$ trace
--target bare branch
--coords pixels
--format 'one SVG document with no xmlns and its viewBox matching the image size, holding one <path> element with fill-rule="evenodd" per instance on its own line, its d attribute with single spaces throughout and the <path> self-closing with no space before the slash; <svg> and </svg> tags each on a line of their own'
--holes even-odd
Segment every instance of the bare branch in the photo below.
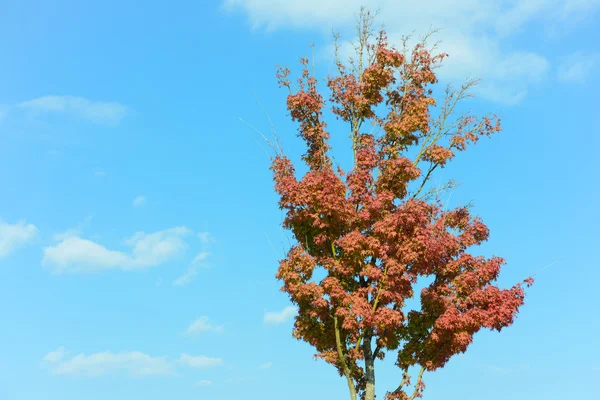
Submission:
<svg viewBox="0 0 600 400">
<path fill-rule="evenodd" d="M 560 261 L 560 258 L 551 263 L 546 265 L 543 267 L 537 270 L 532 274 L 530 276 L 531 278 L 541 271 L 546 269 Z"/>
<path fill-rule="evenodd" d="M 415 389 L 413 393 L 409 398 L 409 400 L 413 400 L 417 397 L 421 397 L 421 395 L 423 387 L 422 377 L 424 372 L 426 368 L 425 366 L 422 366 L 418 376 L 417 382 L 415 385 Z"/>
<path fill-rule="evenodd" d="M 424 200 L 429 200 L 433 197 L 434 197 L 439 200 L 440 195 L 446 191 L 452 189 L 456 188 L 458 185 L 454 180 L 449 181 L 443 185 L 435 188 L 430 189 L 429 191 L 419 198 L 419 199 Z"/>
<path fill-rule="evenodd" d="M 278 154 L 282 155 L 283 154 L 283 150 L 279 142 L 279 139 L 276 133 L 275 129 L 274 124 L 268 113 L 264 108 L 258 97 L 255 91 L 255 98 L 257 102 L 257 103 L 267 118 L 269 122 L 271 133 L 273 137 L 274 141 L 275 146 L 276 145 L 278 152 Z"/>
<path fill-rule="evenodd" d="M 413 195 L 410 199 L 415 199 L 420 193 L 424 187 L 429 178 L 431 174 L 431 173 L 440 165 L 436 163 L 432 163 L 419 188 Z"/>
<path fill-rule="evenodd" d="M 241 121 L 252 129 L 262 137 L 266 144 L 274 150 L 277 155 L 278 155 L 282 154 L 281 149 L 280 149 L 278 144 L 276 142 L 275 144 L 270 141 L 265 135 L 253 126 L 244 120 L 240 117 L 239 120 Z"/>
</svg>

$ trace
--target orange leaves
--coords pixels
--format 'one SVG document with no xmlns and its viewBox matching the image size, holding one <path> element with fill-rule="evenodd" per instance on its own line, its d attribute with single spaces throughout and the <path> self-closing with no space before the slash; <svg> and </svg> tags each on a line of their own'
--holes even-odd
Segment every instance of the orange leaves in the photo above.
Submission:
<svg viewBox="0 0 600 400">
<path fill-rule="evenodd" d="M 427 148 L 422 157 L 423 161 L 428 161 L 441 166 L 442 168 L 446 163 L 446 162 L 452 159 L 454 155 L 454 152 L 440 145 L 435 144 Z"/>
<path fill-rule="evenodd" d="M 421 170 L 415 167 L 412 161 L 405 157 L 396 157 L 384 160 L 380 164 L 380 174 L 377 180 L 376 185 L 378 193 L 384 192 L 388 192 L 392 194 L 394 198 L 402 199 L 406 196 L 408 184 L 419 177 L 421 173 Z"/>
<path fill-rule="evenodd" d="M 456 131 L 452 136 L 450 140 L 450 147 L 459 151 L 464 151 L 469 143 L 475 144 L 482 135 L 488 137 L 493 134 L 501 131 L 500 120 L 496 115 L 492 118 L 484 117 L 479 120 L 476 117 L 468 116 L 460 119 L 457 123 L 457 127 Z"/>
<path fill-rule="evenodd" d="M 375 62 L 365 68 L 359 75 L 345 73 L 345 68 L 340 68 L 340 76 L 328 78 L 328 86 L 331 92 L 332 111 L 343 120 L 349 122 L 355 122 L 373 118 L 377 119 L 374 112 L 374 108 L 384 101 L 383 91 L 395 82 L 394 71 L 401 67 L 405 60 L 404 56 L 396 50 L 389 47 L 384 33 L 379 37 L 376 45 L 371 46 L 375 53 Z"/>
<path fill-rule="evenodd" d="M 346 178 L 346 183 L 350 194 L 348 199 L 350 203 L 357 205 L 366 205 L 372 198 L 373 171 L 377 167 L 378 157 L 373 136 L 365 134 L 360 134 L 357 139 L 355 146 L 355 168 L 350 172 Z"/>
<path fill-rule="evenodd" d="M 417 197 L 435 167 L 444 166 L 458 153 L 485 136 L 501 131 L 498 118 L 463 116 L 448 128 L 444 121 L 454 108 L 454 100 L 465 97 L 471 82 L 456 94 L 449 94 L 438 119 L 431 121 L 430 110 L 436 103 L 428 86 L 438 82 L 434 70 L 446 54 L 432 55 L 421 42 L 409 52 L 400 52 L 390 47 L 383 32 L 374 44 L 366 46 L 369 64 L 351 74 L 340 64 L 339 75 L 328 79 L 332 112 L 349 126 L 354 164 L 347 174 L 333 168 L 329 155 L 329 137 L 323 117 L 324 99 L 317 87 L 317 81 L 309 72 L 307 59 L 302 59 L 303 70 L 293 91 L 288 68 L 280 68 L 277 74 L 279 84 L 290 89 L 286 104 L 291 118 L 299 124 L 299 135 L 308 146 L 303 158 L 310 170 L 302 177 L 297 179 L 293 163 L 281 153 L 273 158 L 271 166 L 281 209 L 286 212 L 284 226 L 293 232 L 296 244 L 281 262 L 276 277 L 284 283 L 282 289 L 299 308 L 293 335 L 317 348 L 317 356 L 332 364 L 354 384 L 359 393 L 365 390 L 365 370 L 357 364 L 360 359 L 367 363 L 391 350 L 398 350 L 398 365 L 405 370 L 417 364 L 430 371 L 444 366 L 452 356 L 466 350 L 477 332 L 483 328 L 499 330 L 511 324 L 524 300 L 524 291 L 520 284 L 504 290 L 492 285 L 505 261 L 498 257 L 487 258 L 467 254 L 468 249 L 488 239 L 489 229 L 465 207 L 445 211 L 438 202 L 428 202 Z M 432 283 L 421 291 L 419 310 L 404 310 L 406 300 L 413 297 L 415 284 L 420 277 L 430 277 Z M 413 395 L 409 397 L 400 387 L 387 398 L 408 399 L 420 398 L 424 385 L 419 375 Z M 361 131 L 367 121 L 381 129 L 378 137 Z M 320 281 L 312 279 L 316 268 L 325 270 L 325 277 Z M 421 160 L 432 164 L 425 174 L 417 166 Z M 418 154 L 413 161 L 406 156 L 412 148 Z M 420 188 L 407 198 L 412 183 Z M 372 338 L 378 346 L 374 351 L 370 348 Z M 533 280 L 527 279 L 521 283 L 530 286 Z"/>
<path fill-rule="evenodd" d="M 289 68 L 283 67 L 279 67 L 276 73 L 276 76 L 278 83 L 280 87 L 288 87 L 288 89 L 291 85 L 291 83 L 289 80 L 289 76 L 291 72 Z"/>
<path fill-rule="evenodd" d="M 290 89 L 290 93 L 287 98 L 287 107 L 293 120 L 300 123 L 299 134 L 305 141 L 308 147 L 307 153 L 304 155 L 304 159 L 311 168 L 317 170 L 330 166 L 331 163 L 326 154 L 329 149 L 327 142 L 330 136 L 326 131 L 326 125 L 322 120 L 323 99 L 317 89 L 317 82 L 315 78 L 310 76 L 307 66 L 308 60 L 302 58 L 301 62 L 305 67 L 300 78 L 298 78 L 298 90 L 294 93 L 291 88 L 291 83 L 289 79 L 290 70 L 286 68 L 280 68 L 277 73 L 277 78 L 279 82 L 280 86 L 285 86 Z"/>
</svg>

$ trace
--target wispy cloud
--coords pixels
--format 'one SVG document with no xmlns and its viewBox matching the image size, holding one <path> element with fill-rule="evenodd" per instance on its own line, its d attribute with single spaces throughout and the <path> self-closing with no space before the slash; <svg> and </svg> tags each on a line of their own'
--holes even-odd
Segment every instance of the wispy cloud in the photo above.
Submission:
<svg viewBox="0 0 600 400">
<path fill-rule="evenodd" d="M 224 331 L 224 326 L 220 325 L 215 325 L 210 322 L 208 317 L 204 316 L 201 316 L 190 324 L 186 331 L 186 334 L 191 335 L 195 335 L 208 332 L 221 333 Z"/>
<path fill-rule="evenodd" d="M 58 349 L 52 352 L 47 353 L 46 355 L 43 359 L 43 361 L 50 363 L 57 363 L 63 360 L 67 353 L 66 354 L 66 349 L 63 347 L 59 347 Z"/>
<path fill-rule="evenodd" d="M 200 387 L 204 387 L 212 385 L 212 381 L 208 380 L 200 380 L 196 382 L 195 386 Z"/>
<path fill-rule="evenodd" d="M 147 201 L 145 196 L 140 196 L 142 195 L 138 196 L 132 201 L 132 205 L 134 208 L 138 208 L 145 205 Z"/>
<path fill-rule="evenodd" d="M 74 115 L 88 120 L 94 123 L 107 124 L 117 124 L 128 114 L 129 110 L 127 107 L 117 102 L 93 101 L 83 97 L 73 96 L 63 96 L 49 95 L 22 102 L 16 105 L 16 108 L 26 110 L 35 115 L 46 113 L 61 113 Z"/>
<path fill-rule="evenodd" d="M 186 354 L 182 354 L 178 362 L 191 368 L 200 368 L 202 369 L 215 367 L 220 366 L 224 363 L 223 359 L 221 358 L 202 356 L 193 356 Z"/>
<path fill-rule="evenodd" d="M 185 272 L 181 276 L 174 280 L 173 285 L 177 286 L 181 286 L 186 285 L 192 282 L 194 278 L 198 275 L 200 269 L 203 265 L 203 261 L 211 254 L 204 251 L 198 254 L 194 259 L 191 264 Z"/>
<path fill-rule="evenodd" d="M 66 357 L 68 353 L 63 346 L 45 355 L 42 360 L 53 375 L 96 377 L 111 374 L 123 374 L 135 377 L 154 376 L 165 376 L 174 375 L 178 365 L 190 368 L 200 368 L 205 369 L 217 367 L 223 364 L 223 359 L 203 356 L 192 356 L 184 353 L 177 359 L 171 360 L 167 357 L 156 357 L 137 351 L 115 353 L 110 351 L 89 354 L 81 353 L 71 358 Z"/>
<path fill-rule="evenodd" d="M 184 237 L 193 233 L 187 227 L 177 227 L 151 233 L 138 232 L 123 242 L 131 248 L 130 252 L 111 250 L 98 243 L 76 236 L 69 236 L 56 245 L 44 248 L 42 264 L 51 267 L 56 272 L 75 272 L 94 271 L 110 269 L 117 269 L 130 270 L 160 265 L 181 254 L 188 247 Z"/>
<path fill-rule="evenodd" d="M 248 376 L 246 377 L 238 377 L 225 379 L 224 382 L 230 384 L 230 383 L 237 384 L 241 384 L 245 382 L 253 381 L 257 378 L 253 376 Z"/>
<path fill-rule="evenodd" d="M 496 1 L 478 0 L 459 2 L 449 2 L 445 0 L 432 0 L 427 2 L 374 0 L 367 3 L 372 10 L 381 10 L 379 21 L 384 22 L 391 42 L 399 46 L 402 36 L 414 32 L 420 36 L 433 27 L 442 31 L 431 39 L 441 41 L 439 50 L 451 54 L 438 73 L 442 79 L 450 82 L 461 81 L 469 75 L 485 79 L 477 91 L 479 96 L 492 101 L 508 104 L 515 104 L 525 97 L 531 85 L 544 80 L 548 74 L 550 64 L 546 57 L 517 39 L 525 24 L 533 20 L 541 20 L 550 25 L 558 25 L 576 19 L 580 21 L 600 8 L 600 2 L 596 0 L 548 0 L 516 1 L 500 0 Z M 223 5 L 230 11 L 241 11 L 247 15 L 254 30 L 263 27 L 271 31 L 290 28 L 316 30 L 329 34 L 331 30 L 344 31 L 353 26 L 358 9 L 366 2 L 362 0 L 307 0 L 303 1 L 225 0 Z M 342 50 L 351 48 L 350 43 L 344 43 Z M 328 54 L 333 54 L 333 47 L 326 49 Z"/>
<path fill-rule="evenodd" d="M 282 311 L 276 312 L 269 312 L 265 311 L 264 316 L 264 323 L 269 324 L 275 325 L 284 323 L 293 318 L 297 313 L 297 308 L 294 306 L 286 306 Z"/>
<path fill-rule="evenodd" d="M 173 281 L 173 285 L 176 286 L 182 286 L 190 284 L 193 280 L 198 274 L 199 270 L 198 266 L 191 265 L 183 274 Z"/>
<path fill-rule="evenodd" d="M 28 224 L 23 220 L 14 224 L 10 224 L 0 220 L 0 259 L 7 256 L 36 237 L 39 232 L 38 228 L 32 224 Z"/>
<path fill-rule="evenodd" d="M 67 375 L 93 377 L 116 373 L 125 373 L 131 376 L 149 376 L 170 375 L 174 374 L 174 366 L 164 357 L 153 357 L 141 352 L 123 352 L 119 353 L 107 352 L 94 353 L 88 355 L 81 353 L 70 359 L 64 359 L 65 353 L 64 347 L 57 350 L 57 351 L 49 353 L 44 357 L 44 361 L 50 364 L 52 374 L 57 375 Z"/>
<path fill-rule="evenodd" d="M 81 236 L 85 228 L 91 223 L 92 217 L 88 216 L 79 223 L 76 227 L 70 228 L 62 232 L 57 233 L 53 235 L 53 240 L 58 241 L 62 241 L 71 237 Z"/>
<path fill-rule="evenodd" d="M 76 228 L 70 228 L 62 232 L 57 233 L 53 235 L 53 239 L 56 241 L 62 241 L 68 238 L 81 235 L 82 230 L 78 227 L 74 227 Z"/>
<path fill-rule="evenodd" d="M 198 237 L 203 244 L 212 243 L 214 242 L 214 239 L 212 235 L 208 232 L 199 232 L 198 235 Z"/>
<path fill-rule="evenodd" d="M 558 79 L 565 82 L 575 83 L 580 84 L 584 83 L 593 76 L 593 72 L 600 62 L 600 53 L 590 53 L 576 52 L 562 59 L 561 63 L 558 68 L 557 75 Z"/>
<path fill-rule="evenodd" d="M 266 362 L 259 365 L 260 370 L 261 369 L 267 369 L 271 368 L 273 364 L 271 363 L 273 362 Z"/>
<path fill-rule="evenodd" d="M 198 253 L 192 262 L 193 265 L 197 265 L 203 262 L 211 254 L 205 251 L 201 251 L 203 252 Z"/>
</svg>

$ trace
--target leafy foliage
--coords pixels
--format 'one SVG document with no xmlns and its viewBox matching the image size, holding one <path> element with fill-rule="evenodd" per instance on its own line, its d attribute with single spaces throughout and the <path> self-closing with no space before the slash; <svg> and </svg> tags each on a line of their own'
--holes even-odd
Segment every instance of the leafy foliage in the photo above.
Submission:
<svg viewBox="0 0 600 400">
<path fill-rule="evenodd" d="M 489 229 L 465 207 L 444 211 L 441 202 L 422 192 L 435 169 L 444 167 L 455 155 L 480 139 L 501 131 L 498 118 L 462 115 L 451 121 L 457 102 L 469 96 L 468 91 L 477 82 L 468 80 L 459 90 L 448 89 L 437 119 L 431 116 L 431 108 L 437 106 L 430 87 L 438 82 L 435 71 L 447 54 L 434 54 L 426 48 L 426 38 L 409 50 L 406 39 L 402 52 L 391 46 L 383 30 L 376 37 L 371 32 L 372 15 L 363 11 L 358 27 L 357 58 L 347 67 L 336 56 L 338 73 L 326 81 L 331 95 L 325 100 L 308 68 L 309 60 L 301 59 L 303 70 L 295 85 L 290 81 L 290 70 L 282 67 L 278 72 L 279 85 L 289 89 L 287 107 L 293 120 L 299 124 L 299 135 L 308 146 L 303 158 L 309 169 L 301 179 L 297 179 L 293 163 L 280 151 L 271 162 L 280 207 L 286 211 L 284 226 L 291 230 L 297 242 L 281 262 L 276 277 L 284 283 L 282 288 L 299 308 L 293 334 L 316 348 L 318 357 L 333 365 L 347 379 L 351 398 L 375 399 L 374 362 L 390 351 L 395 352 L 402 379 L 398 388 L 387 393 L 387 399 L 413 399 L 422 395 L 424 370 L 433 371 L 444 366 L 453 355 L 466 351 L 476 332 L 483 328 L 499 330 L 511 324 L 524 300 L 523 283 L 532 284 L 531 278 L 508 289 L 501 289 L 493 285 L 505 260 L 498 257 L 486 258 L 469 254 L 468 249 L 488 240 Z M 329 134 L 323 115 L 327 103 L 337 117 L 349 125 L 354 155 L 354 168 L 347 173 L 335 167 L 329 154 Z M 418 277 L 432 276 L 434 281 L 420 292 L 421 309 L 405 312 L 405 301 L 413 297 Z M 409 367 L 421 367 L 416 383 L 409 391 Z M 324 268 L 327 274 L 320 282 L 312 279 L 316 267 Z M 382 132 L 376 136 L 362 131 L 369 122 Z"/>
</svg>

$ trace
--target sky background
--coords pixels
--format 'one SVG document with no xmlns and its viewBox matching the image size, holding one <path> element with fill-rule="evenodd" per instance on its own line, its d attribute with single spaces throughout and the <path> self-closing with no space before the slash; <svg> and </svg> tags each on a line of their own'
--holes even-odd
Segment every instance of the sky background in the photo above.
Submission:
<svg viewBox="0 0 600 400">
<path fill-rule="evenodd" d="M 455 357 L 443 370 L 425 376 L 425 399 L 551 400 L 600 398 L 600 325 L 598 296 L 600 235 L 598 150 L 600 138 L 597 118 L 600 62 L 599 0 L 453 1 L 256 0 L 140 2 L 102 1 L 0 1 L 0 183 L 4 194 L 0 198 L 0 400 L 251 399 L 347 399 L 347 386 L 331 366 L 313 359 L 313 349 L 291 337 L 293 310 L 274 275 L 290 236 L 280 229 L 281 218 L 269 168 L 269 149 L 245 122 L 268 135 L 270 116 L 286 152 L 296 161 L 304 150 L 285 109 L 285 91 L 276 87 L 275 64 L 288 65 L 298 72 L 297 58 L 311 54 L 309 44 L 314 43 L 317 76 L 333 72 L 331 60 L 332 28 L 349 40 L 360 3 L 379 10 L 393 43 L 412 30 L 423 34 L 430 25 L 443 29 L 435 37 L 450 57 L 439 73 L 444 82 L 458 82 L 469 74 L 485 79 L 467 106 L 477 112 L 495 112 L 502 117 L 504 132 L 459 155 L 436 179 L 454 178 L 461 184 L 445 200 L 450 207 L 474 201 L 475 211 L 491 229 L 491 239 L 479 251 L 505 257 L 508 262 L 498 282 L 505 287 L 554 262 L 537 275 L 515 324 L 501 333 L 480 332 L 465 355 Z M 378 365 L 378 397 L 396 387 L 401 377 L 391 358 Z M 342 165 L 348 164 L 347 130 L 332 120 L 334 154 Z"/>
</svg>

